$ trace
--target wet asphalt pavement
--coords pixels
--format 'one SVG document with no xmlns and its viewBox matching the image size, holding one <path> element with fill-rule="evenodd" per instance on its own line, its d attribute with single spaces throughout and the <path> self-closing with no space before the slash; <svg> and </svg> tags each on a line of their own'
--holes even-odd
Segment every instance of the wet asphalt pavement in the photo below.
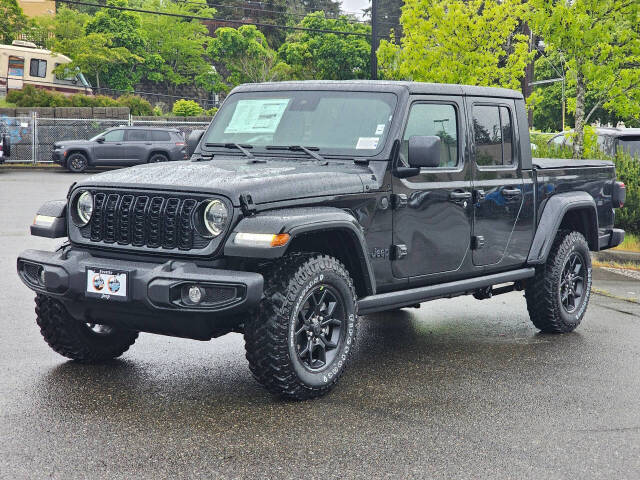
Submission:
<svg viewBox="0 0 640 480">
<path fill-rule="evenodd" d="M 76 176 L 58 171 L 24 171 L 0 169 L 0 428 L 0 478 L 112 479 L 205 478 L 346 478 L 637 479 L 640 475 L 640 304 L 594 294 L 583 325 L 573 334 L 558 336 L 539 335 L 529 322 L 522 293 L 511 293 L 480 302 L 468 297 L 425 303 L 421 309 L 363 318 L 352 362 L 336 389 L 323 399 L 301 403 L 283 401 L 264 392 L 252 378 L 245 362 L 242 336 L 235 333 L 206 343 L 144 334 L 121 359 L 99 366 L 79 366 L 52 352 L 41 338 L 35 322 L 32 292 L 22 285 L 15 272 L 15 257 L 24 248 L 53 248 L 59 241 L 28 236 L 28 228 L 39 205 L 49 199 L 63 198 Z M 624 298 L 638 291 L 639 281 L 597 274 L 594 284 Z"/>
</svg>

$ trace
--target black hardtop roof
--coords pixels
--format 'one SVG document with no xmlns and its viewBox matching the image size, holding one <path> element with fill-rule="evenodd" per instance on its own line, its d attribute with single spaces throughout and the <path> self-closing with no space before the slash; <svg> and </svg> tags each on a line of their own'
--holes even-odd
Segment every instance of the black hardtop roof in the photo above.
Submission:
<svg viewBox="0 0 640 480">
<path fill-rule="evenodd" d="M 349 80 L 341 81 L 319 80 L 312 80 L 308 81 L 295 81 L 243 84 L 233 89 L 231 93 L 242 92 L 292 90 L 342 90 L 351 91 L 394 92 L 405 91 L 412 94 L 454 95 L 488 97 L 524 99 L 520 91 L 502 88 L 472 86 L 468 85 L 447 84 L 401 81 L 367 80 Z"/>
</svg>

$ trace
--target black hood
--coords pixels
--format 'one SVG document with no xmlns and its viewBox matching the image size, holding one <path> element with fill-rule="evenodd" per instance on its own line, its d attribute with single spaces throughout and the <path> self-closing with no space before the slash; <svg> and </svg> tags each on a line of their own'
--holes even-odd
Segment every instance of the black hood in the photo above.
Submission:
<svg viewBox="0 0 640 480">
<path fill-rule="evenodd" d="M 350 161 L 339 162 L 331 161 L 326 165 L 300 159 L 292 160 L 273 159 L 263 163 L 250 163 L 247 159 L 239 158 L 196 162 L 187 161 L 150 164 L 107 172 L 96 175 L 78 183 L 78 186 L 118 187 L 220 194 L 227 197 L 237 206 L 240 194 L 249 193 L 256 204 L 330 195 L 363 193 L 373 186 L 374 177 L 368 166 L 357 165 Z"/>
</svg>

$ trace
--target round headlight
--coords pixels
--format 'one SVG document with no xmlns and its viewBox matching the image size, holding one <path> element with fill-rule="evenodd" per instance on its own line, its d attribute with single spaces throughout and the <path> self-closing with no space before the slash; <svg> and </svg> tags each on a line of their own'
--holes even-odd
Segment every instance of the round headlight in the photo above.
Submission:
<svg viewBox="0 0 640 480">
<path fill-rule="evenodd" d="M 91 218 L 93 210 L 93 198 L 91 193 L 85 190 L 79 197 L 77 201 L 76 206 L 77 217 L 81 225 L 85 225 L 88 224 Z"/>
<path fill-rule="evenodd" d="M 221 234 L 225 228 L 228 217 L 228 212 L 226 207 L 222 201 L 218 200 L 210 200 L 204 211 L 204 225 L 210 234 L 215 237 Z"/>
</svg>

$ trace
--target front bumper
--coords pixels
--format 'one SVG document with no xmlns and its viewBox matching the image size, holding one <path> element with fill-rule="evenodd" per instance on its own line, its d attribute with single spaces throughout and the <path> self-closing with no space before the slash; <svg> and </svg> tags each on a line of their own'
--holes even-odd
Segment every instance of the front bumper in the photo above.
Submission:
<svg viewBox="0 0 640 480">
<path fill-rule="evenodd" d="M 83 250 L 68 249 L 55 252 L 28 250 L 21 253 L 17 262 L 18 273 L 23 283 L 36 292 L 58 298 L 73 317 L 84 322 L 111 325 L 140 331 L 200 339 L 209 339 L 231 331 L 244 321 L 247 312 L 256 307 L 262 296 L 263 288 L 263 276 L 257 273 L 198 267 L 195 263 L 184 261 L 169 261 L 164 264 L 102 258 Z M 128 277 L 128 296 L 125 302 L 110 298 L 96 298 L 87 296 L 87 268 L 126 272 Z M 191 304 L 182 292 L 191 285 L 198 285 L 208 292 L 204 302 L 198 305 Z"/>
<path fill-rule="evenodd" d="M 52 153 L 52 161 L 57 164 L 64 166 L 66 165 L 66 159 L 64 155 L 64 151 L 62 150 L 54 150 Z"/>
</svg>

